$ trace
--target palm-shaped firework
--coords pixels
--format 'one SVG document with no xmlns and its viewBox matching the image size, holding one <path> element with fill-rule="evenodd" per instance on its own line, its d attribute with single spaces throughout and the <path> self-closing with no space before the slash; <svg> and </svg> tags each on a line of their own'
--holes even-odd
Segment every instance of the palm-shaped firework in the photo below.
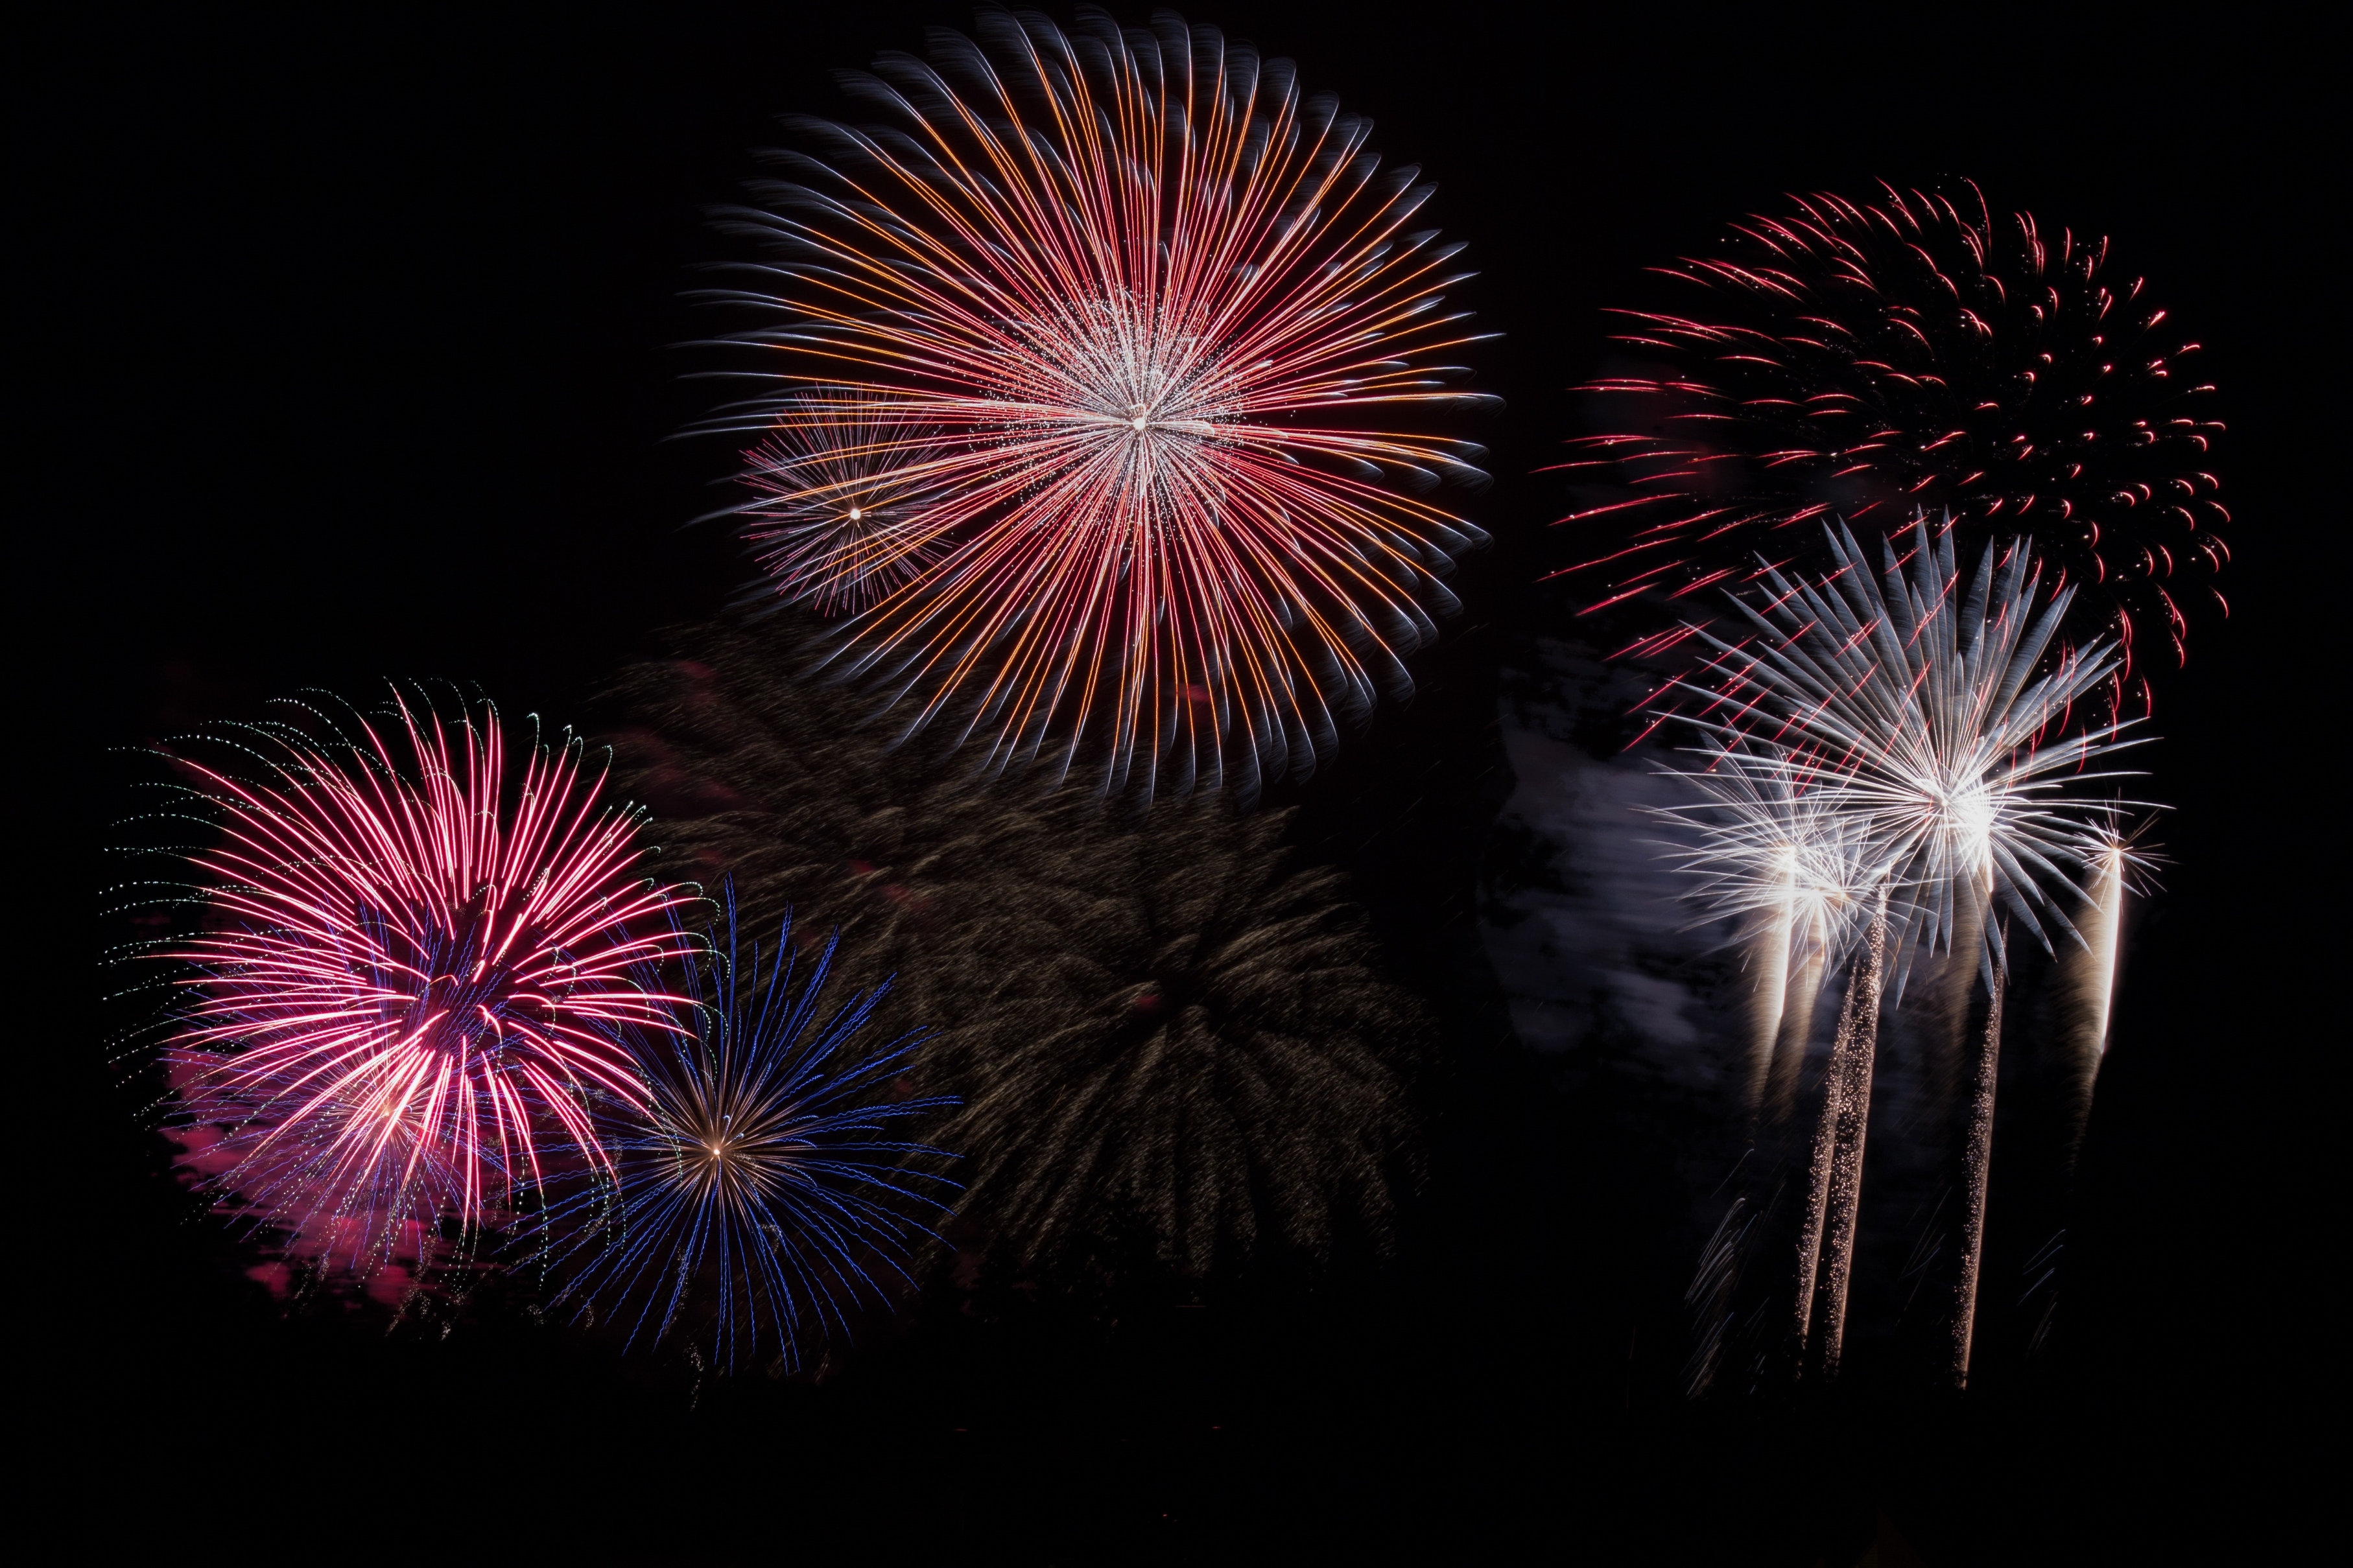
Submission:
<svg viewBox="0 0 2353 1568">
<path fill-rule="evenodd" d="M 712 296 L 769 322 L 732 341 L 764 351 L 757 375 L 786 383 L 783 397 L 731 408 L 713 423 L 727 431 L 865 429 L 882 415 L 909 422 L 906 435 L 860 442 L 860 462 L 934 500 L 895 533 L 892 558 L 913 570 L 845 628 L 844 665 L 905 703 L 908 729 L 944 720 L 1002 762 L 1040 754 L 1107 769 L 1108 782 L 1241 783 L 1290 767 L 1303 773 L 1382 687 L 1409 688 L 1400 658 L 1435 634 L 1429 610 L 1453 604 L 1437 578 L 1479 531 L 1419 498 L 1444 480 L 1478 484 L 1477 447 L 1413 429 L 1453 404 L 1464 318 L 1441 309 L 1453 247 L 1410 226 L 1431 192 L 1410 166 L 1383 174 L 1365 121 L 1300 94 L 1293 69 L 1162 12 L 1147 32 L 1084 8 L 1069 34 L 1035 15 L 984 11 L 973 39 L 935 31 L 930 64 L 895 54 L 842 79 L 881 125 L 799 122 L 824 155 L 786 159 L 792 176 L 732 221 L 771 252 L 746 289 Z M 766 512 L 831 506 L 839 482 L 754 460 Z M 827 595 L 825 557 L 789 556 L 776 585 L 790 597 Z"/>
<path fill-rule="evenodd" d="M 2114 648 L 2056 646 L 2071 591 L 2044 592 L 2026 546 L 1988 547 L 1966 576 L 1956 563 L 1951 527 L 1933 530 L 1922 515 L 1902 560 L 1886 545 L 1876 573 L 1843 528 L 1829 531 L 1830 574 L 1794 582 L 1767 568 L 1762 603 L 1740 602 L 1753 636 L 1736 644 L 1703 632 L 1715 655 L 1705 679 L 1686 684 L 1703 701 L 1694 720 L 1710 738 L 1699 783 L 1704 836 L 1685 863 L 1704 876 L 1699 890 L 1719 912 L 1764 913 L 1755 937 L 1763 962 L 1783 977 L 1804 894 L 1798 868 L 1812 858 L 1806 882 L 1832 889 L 1863 939 L 1849 961 L 1799 1253 L 1795 1325 L 1833 1373 L 1840 1356 L 1882 989 L 1899 994 L 1915 957 L 1945 950 L 1962 987 L 1982 973 L 1992 998 L 1976 1058 L 1966 1157 L 1965 1258 L 1956 1308 L 1956 1374 L 1967 1375 L 2008 950 L 1995 912 L 2005 911 L 2048 947 L 2053 933 L 2081 946 L 2066 910 L 2084 902 L 2094 869 L 2109 852 L 2122 804 L 2083 788 L 2117 775 L 2086 768 L 2126 742 L 2118 723 L 2053 740 L 2072 711 L 2115 668 Z"/>
<path fill-rule="evenodd" d="M 732 889 L 723 896 L 717 950 L 687 964 L 686 992 L 698 999 L 675 1031 L 628 1035 L 646 1086 L 642 1100 L 615 1103 L 610 1134 L 611 1189 L 597 1182 L 550 1213 L 546 1237 L 568 1299 L 626 1324 L 629 1342 L 687 1339 L 723 1370 L 751 1363 L 765 1346 L 789 1370 L 798 1365 L 803 1337 L 848 1331 L 848 1313 L 860 1300 L 889 1303 L 878 1272 L 905 1279 L 904 1257 L 925 1237 L 955 1185 L 937 1172 L 953 1155 L 892 1133 L 893 1125 L 954 1107 L 954 1099 L 913 1094 L 906 1077 L 928 1033 L 921 1029 L 868 1049 L 862 1037 L 890 984 L 845 996 L 827 989 L 836 950 L 830 942 L 807 963 L 797 958 L 789 916 L 767 953 L 740 938 Z"/>
<path fill-rule="evenodd" d="M 2006 909 L 2045 942 L 2044 923 L 2066 924 L 2053 889 L 2083 893 L 2076 879 L 2124 805 L 2063 791 L 2116 774 L 2084 773 L 2086 763 L 2120 747 L 2128 722 L 2112 722 L 2060 741 L 2046 739 L 2116 665 L 2113 644 L 2056 648 L 2054 666 L 2038 674 L 2073 595 L 2072 587 L 2044 595 L 2029 547 L 1986 548 L 1966 580 L 1956 563 L 1951 527 L 1934 530 L 1921 515 L 1903 562 L 1884 544 L 1877 574 L 1845 529 L 1828 531 L 1832 571 L 1818 580 L 1794 582 L 1768 570 L 1763 605 L 1739 604 L 1757 637 L 1736 645 L 1706 636 L 1714 651 L 1694 722 L 1731 742 L 1765 733 L 1788 758 L 1773 763 L 1830 789 L 1837 809 L 1865 824 L 1883 880 L 1904 899 L 1903 954 L 1951 948 L 1978 930 L 1993 966 L 2004 963 L 2000 931 L 1983 924 L 1989 902 Z"/>
</svg>

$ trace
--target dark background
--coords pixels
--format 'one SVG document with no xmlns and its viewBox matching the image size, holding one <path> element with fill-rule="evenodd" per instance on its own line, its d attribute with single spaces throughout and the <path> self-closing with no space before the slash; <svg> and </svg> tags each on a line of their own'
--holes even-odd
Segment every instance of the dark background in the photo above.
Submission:
<svg viewBox="0 0 2353 1568">
<path fill-rule="evenodd" d="M 1424 1545 L 1451 1561 L 1539 1551 L 1605 1560 L 1852 1563 L 1885 1516 L 1928 1562 L 2114 1560 L 2144 1543 L 2252 1551 L 2316 1501 L 2306 1436 L 2334 1420 L 2323 1312 L 2332 1231 L 2317 1223 L 2321 1101 L 2324 857 L 2296 821 L 2328 804 L 2317 646 L 2327 626 L 2343 454 L 2322 402 L 2341 399 L 2316 38 L 2174 11 L 1532 11 L 1461 3 L 1415 10 L 1248 4 L 1192 14 L 1302 66 L 1440 184 L 1435 216 L 1484 275 L 1466 293 L 1500 340 L 1481 360 L 1498 483 L 1472 513 L 1497 539 L 1458 578 L 1467 611 L 1416 667 L 1422 689 L 1301 790 L 1303 840 L 1351 870 L 1405 979 L 1440 1005 L 1451 1067 L 1432 1076 L 1433 1178 L 1394 1264 L 1225 1281 L 1188 1300 L 1099 1300 L 975 1319 L 933 1303 L 818 1386 L 683 1389 L 554 1333 L 488 1321 L 438 1342 L 280 1317 L 215 1228 L 191 1220 L 81 1010 L 16 1045 L 58 1074 L 55 1149 L 19 1167 L 20 1269 L 47 1322 L 26 1350 L 51 1396 L 57 1482 L 28 1505 L 118 1545 L 332 1555 L 560 1549 L 588 1559 L 749 1561 L 825 1545 L 887 1557 L 1187 1562 L 1277 1544 L 1311 1561 Z M 1559 610 L 1527 584 L 1576 554 L 1545 476 L 1600 349 L 1599 313 L 1642 267 L 1784 191 L 1955 177 L 2116 246 L 2207 353 L 2224 399 L 2233 620 L 2198 628 L 2191 668 L 2161 689 L 2153 766 L 2171 863 L 2137 934 L 2087 1152 L 2064 1333 L 2047 1356 L 2005 1362 L 1965 1401 L 1857 1384 L 1829 1401 L 1685 1404 L 1677 1392 L 1692 1245 L 1655 1127 L 1594 1083 L 1565 1088 L 1516 1046 L 1472 920 L 1487 827 L 1511 784 L 1493 727 L 1496 668 Z M 23 735 L 65 701 L 79 730 L 26 785 L 54 886 L 88 885 L 128 796 L 104 751 L 314 685 L 363 696 L 381 675 L 451 676 L 560 722 L 606 671 L 724 601 L 743 573 L 723 536 L 680 527 L 712 503 L 726 449 L 669 437 L 706 405 L 680 293 L 725 245 L 706 227 L 787 110 L 839 111 L 827 72 L 967 19 L 962 6 L 770 6 L 582 14 L 90 15 L 29 54 L 33 91 L 20 97 L 16 486 Z M 60 995 L 94 987 L 70 934 Z"/>
</svg>

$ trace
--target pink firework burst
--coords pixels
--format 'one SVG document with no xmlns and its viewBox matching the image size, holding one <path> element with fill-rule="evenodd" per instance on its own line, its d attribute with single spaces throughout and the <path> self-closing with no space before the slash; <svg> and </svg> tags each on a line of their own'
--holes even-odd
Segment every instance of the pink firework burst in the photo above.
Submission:
<svg viewBox="0 0 2353 1568">
<path fill-rule="evenodd" d="M 2211 581 L 2228 557 L 2211 446 L 2223 426 L 2205 415 L 2213 390 L 2193 372 L 2196 351 L 2144 297 L 2142 279 L 2116 276 L 2106 242 L 2047 232 L 2027 213 L 1997 218 L 1973 185 L 1960 200 L 1890 187 L 1873 204 L 1820 194 L 1734 225 L 1716 250 L 1656 268 L 1678 296 L 1656 310 L 1615 311 L 1630 364 L 1587 385 L 1599 433 L 1569 443 L 1587 456 L 1567 468 L 1614 484 L 1564 521 L 1627 531 L 1579 573 L 1598 607 L 1653 592 L 1674 599 L 1758 579 L 1763 562 L 1809 571 L 1821 567 L 1825 521 L 1894 537 L 1921 514 L 1947 513 L 1973 546 L 2021 536 L 2077 590 L 2071 640 L 2116 639 L 2126 654 L 2109 705 L 2147 705 L 2146 683 L 2134 680 L 2134 647 L 2155 635 L 2180 659 L 2191 606 L 2200 600 L 2227 610 Z"/>
<path fill-rule="evenodd" d="M 883 416 L 911 422 L 906 437 L 861 443 L 860 458 L 927 498 L 901 534 L 912 571 L 845 626 L 840 662 L 908 706 L 908 730 L 942 720 L 987 744 L 993 764 L 1053 754 L 1060 770 L 1100 761 L 1108 784 L 1240 781 L 1312 765 L 1343 718 L 1409 684 L 1401 658 L 1436 633 L 1430 611 L 1454 605 L 1437 576 L 1482 534 L 1425 498 L 1443 481 L 1482 483 L 1475 445 L 1384 427 L 1483 400 L 1451 388 L 1469 373 L 1442 360 L 1472 340 L 1442 301 L 1455 247 L 1409 226 L 1431 193 L 1412 167 L 1382 173 L 1366 121 L 1300 95 L 1292 69 L 1163 12 L 1145 32 L 1084 10 L 1069 34 L 1035 16 L 984 12 L 973 39 L 935 32 L 931 63 L 892 55 L 848 85 L 887 127 L 803 122 L 826 148 L 735 223 L 774 251 L 756 289 L 714 295 L 772 321 L 733 341 L 768 351 L 785 397 L 729 411 L 715 425 L 735 430 L 858 428 Z M 795 490 L 755 462 L 768 508 L 828 504 L 839 491 L 820 477 Z M 775 581 L 788 598 L 826 592 L 798 557 Z"/>
<path fill-rule="evenodd" d="M 632 968 L 670 955 L 684 940 L 668 914 L 686 898 L 629 876 L 637 822 L 628 812 L 597 809 L 597 783 L 581 778 L 579 744 L 533 748 L 514 769 L 496 712 L 486 704 L 452 724 L 402 698 L 385 726 L 359 719 L 356 740 L 269 724 L 238 738 L 269 773 L 250 780 L 176 758 L 222 822 L 220 844 L 191 858 L 207 882 L 206 927 L 161 953 L 191 966 L 185 1020 L 166 1048 L 192 1173 L 226 1203 L 289 1237 L 288 1251 L 363 1272 L 426 1257 L 433 1229 L 450 1219 L 470 1235 L 559 1162 L 605 1163 L 588 1109 L 596 1097 L 641 1103 L 646 1092 L 615 1032 L 624 1025 L 674 1030 L 670 999 L 632 982 Z"/>
</svg>

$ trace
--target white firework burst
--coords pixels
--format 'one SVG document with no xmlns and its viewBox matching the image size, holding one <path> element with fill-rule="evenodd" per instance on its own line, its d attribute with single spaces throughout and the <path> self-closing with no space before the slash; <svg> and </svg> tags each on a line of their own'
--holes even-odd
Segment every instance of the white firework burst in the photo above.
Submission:
<svg viewBox="0 0 2353 1568">
<path fill-rule="evenodd" d="M 1951 527 L 1932 528 L 1922 515 L 1903 558 L 1887 543 L 1875 574 L 1844 527 L 1829 531 L 1835 570 L 1820 581 L 1797 583 L 1767 571 L 1764 602 L 1740 604 L 1755 635 L 1736 645 L 1703 633 L 1713 648 L 1699 721 L 1725 751 L 1746 747 L 1822 795 L 1816 809 L 1852 821 L 1890 897 L 1894 935 L 1902 954 L 1951 948 L 1973 900 L 1981 914 L 2003 908 L 2048 948 L 2050 930 L 2073 931 L 2065 908 L 2087 896 L 2085 881 L 2130 804 L 2094 791 L 2123 774 L 2089 766 L 2127 745 L 2126 721 L 2060 738 L 2071 714 L 2117 664 L 2114 645 L 2057 646 L 2054 636 L 2073 596 L 2070 587 L 2045 593 L 2030 548 L 2021 543 L 1988 547 L 1966 575 L 1956 563 Z M 1999 926 L 1982 921 L 1988 964 L 2007 963 Z"/>
<path fill-rule="evenodd" d="M 1703 748 L 1704 768 L 1676 774 L 1700 797 L 1695 803 L 1655 813 L 1684 829 L 1687 837 L 1671 856 L 1682 869 L 1699 879 L 1688 893 L 1707 917 L 1754 921 L 1786 933 L 1793 966 L 1808 958 L 1839 959 L 1856 939 L 1885 879 L 1876 843 L 1863 816 L 1798 758 L 1770 746 L 1738 740 L 1725 746 Z"/>
</svg>

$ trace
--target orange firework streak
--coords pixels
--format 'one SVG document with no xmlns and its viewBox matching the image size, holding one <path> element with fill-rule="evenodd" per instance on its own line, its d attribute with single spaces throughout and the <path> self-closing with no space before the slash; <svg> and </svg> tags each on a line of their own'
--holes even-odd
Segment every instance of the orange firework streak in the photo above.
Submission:
<svg viewBox="0 0 2353 1568">
<path fill-rule="evenodd" d="M 1480 531 L 1419 498 L 1444 479 L 1482 483 L 1467 443 L 1364 427 L 1370 417 L 1488 401 L 1447 389 L 1464 371 L 1434 359 L 1473 340 L 1441 306 L 1453 247 L 1405 227 L 1430 194 L 1410 168 L 1380 177 L 1366 122 L 1300 98 L 1292 69 L 1164 16 L 1148 33 L 1087 17 L 1072 33 L 991 13 L 975 42 L 943 34 L 932 65 L 891 56 L 850 88 L 899 121 L 892 132 L 816 125 L 833 155 L 796 164 L 807 182 L 776 187 L 742 226 L 778 248 L 763 289 L 714 296 L 783 319 L 737 339 L 786 354 L 790 420 L 800 429 L 870 425 L 881 408 L 922 428 L 902 454 L 870 442 L 864 455 L 925 499 L 893 535 L 913 569 L 845 626 L 840 663 L 910 706 L 909 731 L 941 720 L 988 745 L 991 766 L 1057 752 L 1060 770 L 1100 757 L 1108 787 L 1306 770 L 1382 689 L 1410 689 L 1400 658 L 1436 633 L 1427 606 L 1453 607 L 1436 577 Z M 719 428 L 771 429 L 779 402 L 729 412 Z M 793 598 L 823 595 L 805 573 L 776 584 Z"/>
<path fill-rule="evenodd" d="M 924 426 L 884 407 L 871 408 L 863 420 L 848 419 L 828 406 L 805 410 L 789 402 L 776 411 L 772 435 L 745 455 L 749 467 L 739 479 L 754 492 L 754 500 L 715 514 L 745 518 L 741 532 L 775 592 L 831 616 L 855 613 L 918 573 L 936 553 L 909 525 L 940 498 L 917 478 L 928 465 Z"/>
</svg>

